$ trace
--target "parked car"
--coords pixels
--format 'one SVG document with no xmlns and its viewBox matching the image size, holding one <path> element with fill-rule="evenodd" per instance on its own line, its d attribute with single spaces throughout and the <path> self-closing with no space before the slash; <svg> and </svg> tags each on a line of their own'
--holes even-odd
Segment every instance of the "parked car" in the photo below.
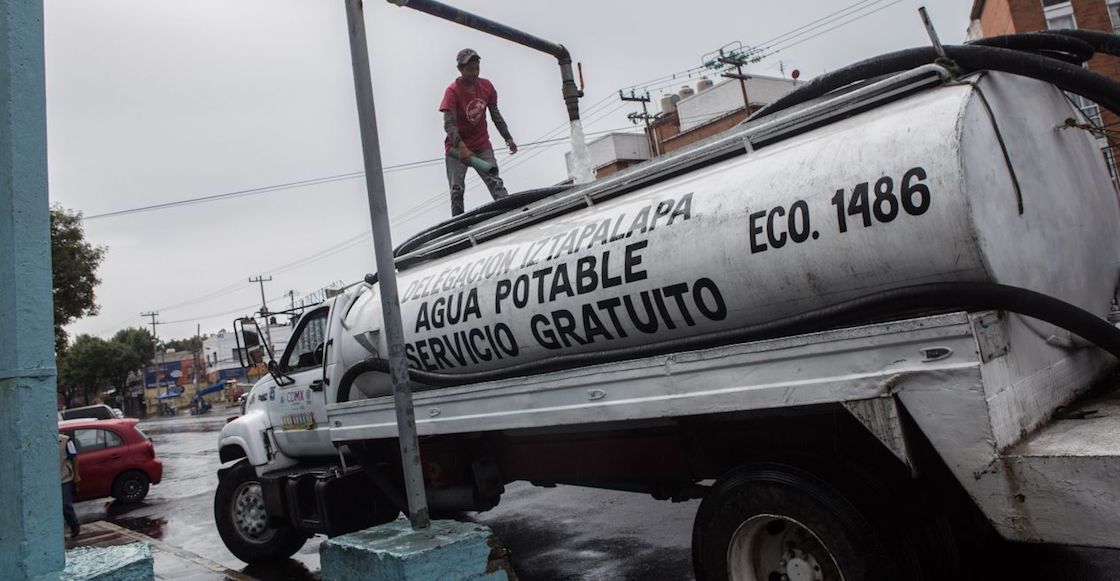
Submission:
<svg viewBox="0 0 1120 581">
<path fill-rule="evenodd" d="M 133 418 L 100 420 L 87 418 L 59 422 L 59 431 L 73 439 L 78 455 L 78 465 L 81 482 L 75 495 L 75 500 L 88 500 L 110 496 L 122 503 L 138 503 L 147 495 L 150 485 L 161 482 L 163 469 L 161 461 L 156 457 L 153 442 L 135 426 L 139 420 Z"/>
<path fill-rule="evenodd" d="M 61 419 L 66 420 L 85 418 L 98 419 L 118 419 L 124 415 L 117 415 L 117 410 L 105 404 L 96 404 L 93 405 L 61 410 Z"/>
</svg>

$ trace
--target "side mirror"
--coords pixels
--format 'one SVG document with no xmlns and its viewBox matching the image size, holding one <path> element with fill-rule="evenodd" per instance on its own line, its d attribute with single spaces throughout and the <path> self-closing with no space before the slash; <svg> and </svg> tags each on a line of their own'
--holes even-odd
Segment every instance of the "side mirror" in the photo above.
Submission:
<svg viewBox="0 0 1120 581">
<path fill-rule="evenodd" d="M 261 339 L 262 335 L 258 322 L 252 317 L 243 317 L 234 321 L 234 332 L 240 366 L 244 368 L 252 367 L 264 362 L 267 355 L 267 360 L 272 361 L 274 357 L 268 344 Z"/>
</svg>

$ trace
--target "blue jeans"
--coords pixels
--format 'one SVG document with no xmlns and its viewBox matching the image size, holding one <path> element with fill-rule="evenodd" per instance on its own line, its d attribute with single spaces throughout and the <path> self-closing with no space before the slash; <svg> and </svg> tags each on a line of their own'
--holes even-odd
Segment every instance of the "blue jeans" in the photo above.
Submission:
<svg viewBox="0 0 1120 581">
<path fill-rule="evenodd" d="M 74 486 L 72 482 L 68 482 L 61 485 L 63 505 L 63 514 L 66 524 L 73 530 L 79 528 L 79 520 L 73 505 Z"/>
</svg>

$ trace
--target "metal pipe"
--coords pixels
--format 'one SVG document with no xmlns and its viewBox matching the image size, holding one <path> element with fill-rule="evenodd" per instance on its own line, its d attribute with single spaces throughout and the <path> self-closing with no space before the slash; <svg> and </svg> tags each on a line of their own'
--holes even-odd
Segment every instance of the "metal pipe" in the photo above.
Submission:
<svg viewBox="0 0 1120 581">
<path fill-rule="evenodd" d="M 569 51 L 562 45 L 550 42 L 522 31 L 491 20 L 433 0 L 386 0 L 391 4 L 416 10 L 505 39 L 556 57 L 561 68 L 562 84 L 562 94 L 567 108 L 570 121 L 580 120 L 578 100 L 583 95 L 576 85 Z"/>
<path fill-rule="evenodd" d="M 402 465 L 409 510 L 409 519 L 414 529 L 424 529 L 431 525 L 425 492 L 408 369 L 405 359 L 405 344 L 385 191 L 364 21 L 362 0 L 345 0 L 353 71 L 375 255 L 386 338 L 389 349 L 389 368 L 395 403 Z"/>
</svg>

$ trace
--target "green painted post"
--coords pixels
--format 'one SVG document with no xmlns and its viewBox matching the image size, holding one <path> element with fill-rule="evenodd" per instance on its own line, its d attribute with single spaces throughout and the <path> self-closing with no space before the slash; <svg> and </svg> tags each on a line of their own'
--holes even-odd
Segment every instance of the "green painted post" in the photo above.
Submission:
<svg viewBox="0 0 1120 581">
<path fill-rule="evenodd" d="M 43 18 L 43 0 L 0 0 L 0 524 L 0 579 L 45 579 L 59 576 L 64 567 L 64 555 L 57 442 L 56 401 L 47 168 Z"/>
</svg>

